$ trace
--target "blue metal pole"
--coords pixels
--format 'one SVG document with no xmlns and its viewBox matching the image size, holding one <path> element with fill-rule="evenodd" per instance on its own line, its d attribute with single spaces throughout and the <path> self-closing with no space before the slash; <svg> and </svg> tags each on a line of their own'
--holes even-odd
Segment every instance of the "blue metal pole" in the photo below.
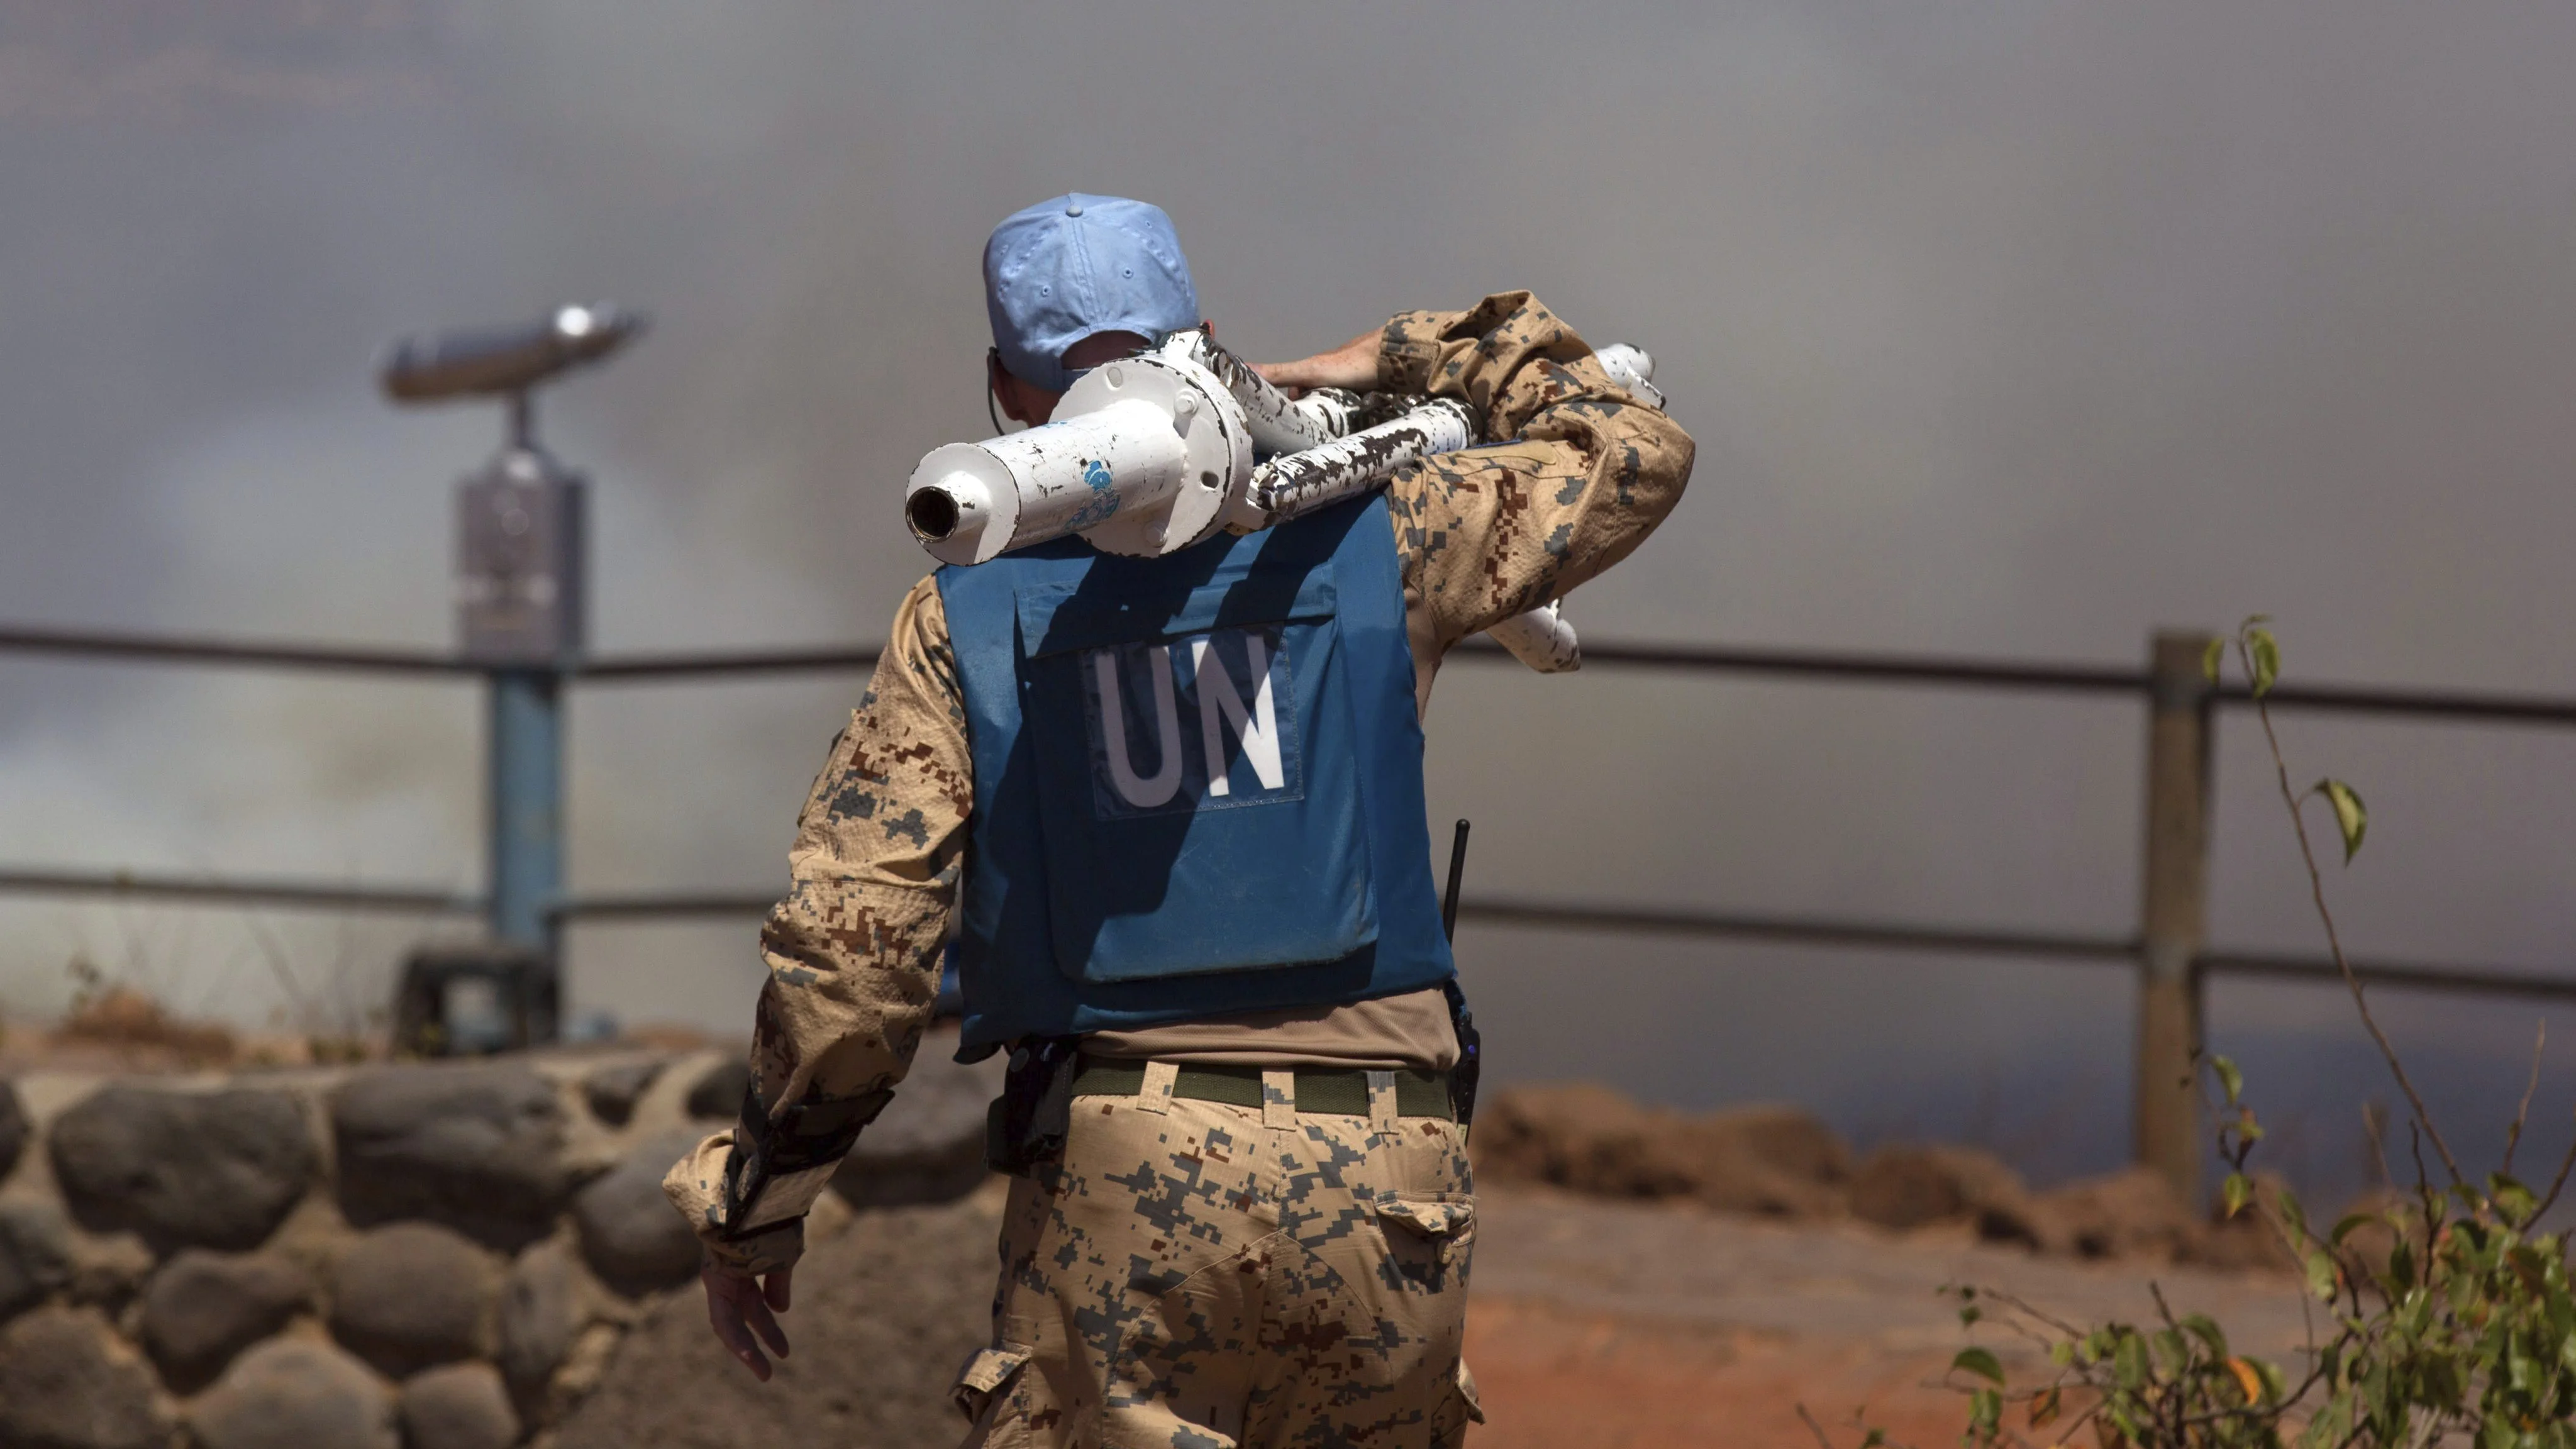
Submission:
<svg viewBox="0 0 2576 1449">
<path fill-rule="evenodd" d="M 551 908 L 562 884 L 563 783 L 559 677 L 551 670 L 497 669 L 490 675 L 489 837 L 491 931 L 496 940 L 553 957 Z"/>
</svg>

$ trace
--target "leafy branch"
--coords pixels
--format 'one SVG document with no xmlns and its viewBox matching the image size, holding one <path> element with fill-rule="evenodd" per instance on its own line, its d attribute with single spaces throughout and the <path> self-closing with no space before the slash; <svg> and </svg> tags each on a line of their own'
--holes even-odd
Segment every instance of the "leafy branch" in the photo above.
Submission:
<svg viewBox="0 0 2576 1449">
<path fill-rule="evenodd" d="M 2264 1134 L 2236 1064 L 2221 1056 L 2208 1061 L 2218 1152 L 2229 1168 L 2220 1199 L 2226 1216 L 2257 1213 L 2299 1267 L 2310 1311 L 2300 1373 L 2233 1350 L 2221 1325 L 2202 1314 L 2176 1315 L 2158 1290 L 2153 1321 L 2080 1327 L 1992 1289 L 1956 1286 L 1963 1326 L 1991 1320 L 2047 1354 L 2048 1373 L 2016 1386 L 1993 1350 L 1973 1345 L 1956 1354 L 1945 1380 L 1968 1397 L 1965 1449 L 2063 1445 L 2088 1429 L 2101 1449 L 2420 1449 L 2444 1443 L 2481 1449 L 2576 1449 L 2576 1312 L 2567 1235 L 2538 1230 L 2576 1168 L 2572 1143 L 2546 1193 L 2536 1194 L 2511 1174 L 2538 1085 L 2544 1030 L 2497 1170 L 2473 1184 L 2439 1131 L 2345 954 L 2302 809 L 2310 798 L 2326 801 L 2350 863 L 2362 844 L 2368 817 L 2359 792 L 2332 776 L 2296 792 L 2265 700 L 2281 671 L 2279 642 L 2258 615 L 2210 647 L 2204 666 L 2215 685 L 2230 642 L 2248 680 L 2327 940 L 2357 1011 L 2409 1104 L 2416 1191 L 2410 1203 L 2348 1213 L 2320 1235 L 2290 1190 L 2257 1193 L 2247 1167 Z M 2384 1118 L 2365 1109 L 2372 1143 L 2385 1170 Z M 2438 1185 L 2423 1159 L 2429 1141 L 2447 1179 Z M 1872 1429 L 1863 1446 L 1888 1443 Z"/>
<path fill-rule="evenodd" d="M 2454 1187 L 2464 1184 L 2463 1174 L 2390 1041 L 2370 1009 L 2366 991 L 2351 966 L 2342 945 L 2339 930 L 2325 899 L 2323 880 L 2301 807 L 2309 797 L 2323 797 L 2333 810 L 2348 865 L 2360 848 L 2367 828 L 2367 813 L 2359 794 L 2342 781 L 2327 776 L 2303 792 L 2296 792 L 2265 699 L 2278 677 L 2281 651 L 2264 615 L 2254 615 L 2240 625 L 2232 641 L 2248 676 L 2251 696 L 2275 767 L 2278 789 L 2288 811 L 2311 888 L 2312 901 L 2325 932 L 2329 949 L 2365 1026 L 2408 1101 L 2415 1120 L 2443 1163 Z M 2219 680 L 2222 647 L 2229 641 L 2213 640 L 2204 659 L 2204 671 L 2213 685 Z"/>
</svg>

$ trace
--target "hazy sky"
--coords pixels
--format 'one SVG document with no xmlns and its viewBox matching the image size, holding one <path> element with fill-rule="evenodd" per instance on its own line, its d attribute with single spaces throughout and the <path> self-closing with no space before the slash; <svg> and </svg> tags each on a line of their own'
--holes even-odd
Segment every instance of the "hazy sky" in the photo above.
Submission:
<svg viewBox="0 0 2576 1449">
<path fill-rule="evenodd" d="M 2576 579 L 2560 560 L 2576 530 L 2576 9 L 2513 4 L 2171 3 L 1310 4 L 1237 14 L 1169 3 L 878 6 L 501 0 L 10 1 L 0 15 L 0 619 L 441 645 L 449 639 L 450 483 L 491 447 L 489 410 L 394 412 L 372 392 L 372 359 L 394 335 L 604 297 L 655 313 L 647 343 L 547 399 L 548 437 L 596 479 L 596 634 L 603 648 L 871 640 L 924 561 L 896 521 L 899 483 L 929 447 L 982 434 L 979 244 L 1002 214 L 1067 188 L 1144 195 L 1172 212 L 1220 332 L 1253 356 L 1311 352 L 1407 308 L 1530 286 L 1591 337 L 1642 343 L 1702 453 L 1690 496 L 1646 549 L 1571 605 L 1588 634 L 2137 662 L 2152 628 L 2278 615 L 2294 677 L 2576 692 Z M 2134 704 L 1592 674 L 1552 681 L 1480 666 L 1447 677 L 1430 716 L 1434 818 L 1475 817 L 1478 891 L 2119 933 L 2135 918 L 2142 725 Z M 1593 1075 L 1681 1104 L 1790 1097 L 1858 1132 L 1982 1132 L 2049 1176 L 2124 1155 L 2128 982 L 2120 970 L 1467 932 L 1464 953 L 1505 1077 Z M 476 884 L 479 706 L 470 686 L 121 670 L 0 658 L 0 859 Z M 2374 806 L 2372 846 L 2334 888 L 2358 950 L 2568 971 L 2576 736 L 2285 720 L 2297 770 L 2352 777 Z M 857 680 L 584 691 L 574 707 L 574 879 L 585 889 L 766 887 L 779 879 L 794 810 Z M 47 1010 L 76 951 L 143 974 L 184 1005 L 257 1021 L 282 998 L 372 1000 L 414 923 L 339 923 L 0 900 L 0 1005 Z M 2345 1172 L 2367 1071 L 2347 1005 L 2311 989 L 2219 987 L 2212 1032 L 2291 1119 L 2306 1172 Z M 743 1024 L 758 974 L 745 927 L 582 932 L 571 987 L 583 1010 Z M 2255 737 L 2234 719 L 2221 740 L 2214 934 L 2226 945 L 2304 950 L 2315 936 Z M 2535 1011 L 2391 997 L 2386 1010 L 2468 1126 L 2509 1112 Z"/>
</svg>

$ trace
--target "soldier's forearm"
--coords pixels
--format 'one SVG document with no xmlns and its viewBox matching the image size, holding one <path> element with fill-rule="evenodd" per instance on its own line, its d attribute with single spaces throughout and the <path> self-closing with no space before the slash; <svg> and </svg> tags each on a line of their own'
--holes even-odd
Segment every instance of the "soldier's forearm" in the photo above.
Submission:
<svg viewBox="0 0 2576 1449">
<path fill-rule="evenodd" d="M 1575 332 L 1528 293 L 1503 293 L 1466 312 L 1403 314 L 1388 325 L 1383 353 L 1394 385 L 1455 397 L 1482 411 L 1488 445 L 1428 460 L 1390 488 L 1410 597 L 1425 617 L 1423 646 L 1432 652 L 1563 595 L 1624 557 L 1669 513 L 1691 472 L 1692 440 L 1659 409 L 1638 400 L 1605 369 Z"/>
</svg>

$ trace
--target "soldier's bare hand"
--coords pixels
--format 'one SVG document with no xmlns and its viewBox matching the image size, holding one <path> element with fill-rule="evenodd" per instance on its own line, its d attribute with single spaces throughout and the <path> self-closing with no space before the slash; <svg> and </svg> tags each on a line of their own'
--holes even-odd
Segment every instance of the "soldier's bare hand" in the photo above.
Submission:
<svg viewBox="0 0 2576 1449">
<path fill-rule="evenodd" d="M 780 1269 L 758 1279 L 709 1260 L 701 1273 L 711 1325 L 720 1341 L 761 1382 L 770 1380 L 773 1370 L 760 1345 L 764 1344 L 781 1360 L 789 1355 L 788 1341 L 775 1315 L 789 1310 L 791 1269 Z"/>
<path fill-rule="evenodd" d="M 1253 365 L 1255 372 L 1294 397 L 1316 388 L 1331 387 L 1363 392 L 1374 390 L 1380 385 L 1380 332 L 1374 330 L 1358 335 L 1342 347 L 1293 362 Z"/>
</svg>

